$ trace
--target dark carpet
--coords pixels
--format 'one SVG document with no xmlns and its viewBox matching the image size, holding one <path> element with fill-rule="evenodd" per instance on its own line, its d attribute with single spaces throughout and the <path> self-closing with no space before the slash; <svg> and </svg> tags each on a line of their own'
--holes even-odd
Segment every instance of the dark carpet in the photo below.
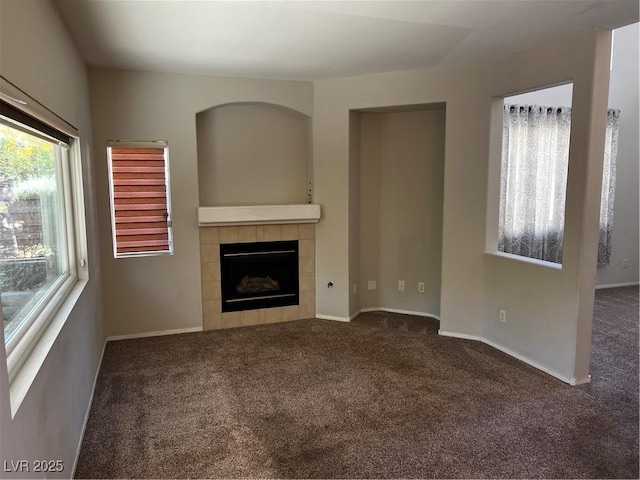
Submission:
<svg viewBox="0 0 640 480">
<path fill-rule="evenodd" d="M 436 320 L 386 313 L 363 314 L 352 323 L 312 320 L 107 343 L 76 473 L 78 478 L 247 478 L 638 478 L 638 287 L 596 292 L 592 384 L 574 388 L 479 342 L 438 337 Z"/>
</svg>

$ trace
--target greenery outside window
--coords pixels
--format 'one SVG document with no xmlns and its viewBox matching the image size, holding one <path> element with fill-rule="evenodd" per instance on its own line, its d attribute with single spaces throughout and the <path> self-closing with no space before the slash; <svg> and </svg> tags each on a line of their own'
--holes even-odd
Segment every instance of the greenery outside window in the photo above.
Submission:
<svg viewBox="0 0 640 480">
<path fill-rule="evenodd" d="M 80 271 L 86 268 L 84 236 L 80 234 L 78 220 L 83 222 L 82 207 L 78 205 L 82 190 L 76 139 L 60 132 L 5 103 L 0 101 L 0 301 L 2 309 L 3 328 L 9 374 L 11 381 L 81 275 Z"/>
</svg>

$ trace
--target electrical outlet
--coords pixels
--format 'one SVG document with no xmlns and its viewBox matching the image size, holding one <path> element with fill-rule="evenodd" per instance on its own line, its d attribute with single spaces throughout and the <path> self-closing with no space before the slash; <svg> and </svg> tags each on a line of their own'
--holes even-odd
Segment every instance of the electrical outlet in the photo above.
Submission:
<svg viewBox="0 0 640 480">
<path fill-rule="evenodd" d="M 352 291 L 352 295 L 354 296 L 358 295 L 357 294 L 358 285 L 357 284 L 353 284 Z"/>
<path fill-rule="evenodd" d="M 626 259 L 623 259 L 622 266 L 624 268 L 628 268 L 628 259 L 624 258 Z"/>
<path fill-rule="evenodd" d="M 399 280 L 398 283 L 398 290 L 401 291 L 405 291 L 405 281 L 403 280 Z"/>
<path fill-rule="evenodd" d="M 425 283 L 423 282 L 418 282 L 418 292 L 420 293 L 424 293 L 425 291 Z"/>
<path fill-rule="evenodd" d="M 506 311 L 501 309 L 499 312 L 499 321 L 506 324 Z"/>
<path fill-rule="evenodd" d="M 367 284 L 368 291 L 369 290 L 376 290 L 377 288 L 377 281 L 375 280 L 369 280 Z"/>
</svg>

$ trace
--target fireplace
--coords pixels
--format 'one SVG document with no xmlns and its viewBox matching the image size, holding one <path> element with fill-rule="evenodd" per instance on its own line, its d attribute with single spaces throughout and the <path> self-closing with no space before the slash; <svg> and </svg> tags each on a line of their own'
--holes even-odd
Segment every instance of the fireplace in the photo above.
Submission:
<svg viewBox="0 0 640 480">
<path fill-rule="evenodd" d="M 315 300 L 315 225 L 311 223 L 285 223 L 276 224 L 200 226 L 200 247 L 203 329 L 210 330 L 265 324 L 311 318 L 316 315 Z M 233 253 L 220 246 L 231 244 L 259 244 L 262 252 L 263 243 L 280 248 L 282 241 L 293 241 L 293 245 L 280 250 L 292 250 L 297 242 L 298 252 L 298 303 L 276 307 L 267 306 L 256 309 L 258 300 L 245 301 L 243 307 L 241 302 L 227 302 L 223 312 L 222 305 L 222 273 L 221 250 L 225 253 Z M 225 299 L 229 300 L 238 295 L 233 282 L 234 290 L 225 292 Z M 269 273 L 265 274 L 258 272 L 257 277 L 269 277 L 278 282 L 278 288 L 283 288 L 279 280 Z M 280 297 L 280 301 L 294 302 L 295 296 Z M 222 257 L 233 262 L 243 256 Z M 226 266 L 225 280 L 228 280 L 230 274 Z M 257 253 L 249 251 L 242 250 L 234 253 Z M 248 273 L 244 273 L 236 282 L 241 281 Z M 295 290 L 285 293 L 295 295 Z M 247 310 L 233 310 L 241 307 Z M 250 282 L 247 278 L 245 286 Z"/>
<path fill-rule="evenodd" d="M 295 305 L 299 305 L 299 271 L 298 240 L 265 242 L 220 244 L 221 290 L 222 312 L 233 312 Z"/>
</svg>

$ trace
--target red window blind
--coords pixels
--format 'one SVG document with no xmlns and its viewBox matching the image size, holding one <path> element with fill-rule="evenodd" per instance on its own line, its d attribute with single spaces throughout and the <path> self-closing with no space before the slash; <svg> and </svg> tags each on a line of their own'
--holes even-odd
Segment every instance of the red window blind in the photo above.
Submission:
<svg viewBox="0 0 640 480">
<path fill-rule="evenodd" d="M 112 142 L 108 148 L 110 176 L 114 257 L 166 254 L 172 254 L 172 241 L 167 149 L 165 142 Z"/>
</svg>

